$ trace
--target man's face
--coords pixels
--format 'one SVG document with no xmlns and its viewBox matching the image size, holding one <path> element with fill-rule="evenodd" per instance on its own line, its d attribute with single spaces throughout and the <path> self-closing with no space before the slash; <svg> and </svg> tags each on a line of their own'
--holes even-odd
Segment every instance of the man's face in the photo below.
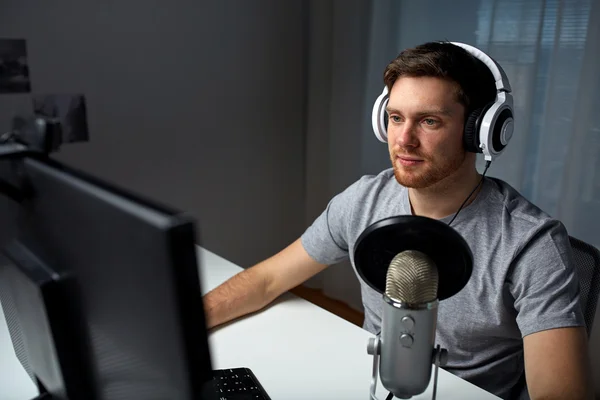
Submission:
<svg viewBox="0 0 600 400">
<path fill-rule="evenodd" d="M 403 186 L 413 188 L 425 188 L 437 183 L 456 172 L 465 162 L 467 154 L 464 149 L 462 139 L 464 124 L 464 106 L 457 101 L 458 86 L 454 83 L 434 77 L 399 77 L 391 89 L 387 107 L 388 117 L 388 146 L 396 179 Z"/>
</svg>

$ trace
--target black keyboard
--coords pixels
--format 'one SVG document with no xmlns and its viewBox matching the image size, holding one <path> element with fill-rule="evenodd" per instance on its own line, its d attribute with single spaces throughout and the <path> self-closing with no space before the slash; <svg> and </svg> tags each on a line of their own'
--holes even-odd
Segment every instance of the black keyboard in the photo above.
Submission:
<svg viewBox="0 0 600 400">
<path fill-rule="evenodd" d="M 217 393 L 217 400 L 271 400 L 270 398 L 258 380 L 249 368 L 234 368 L 230 369 L 224 369 L 214 370 L 214 381 Z"/>
</svg>

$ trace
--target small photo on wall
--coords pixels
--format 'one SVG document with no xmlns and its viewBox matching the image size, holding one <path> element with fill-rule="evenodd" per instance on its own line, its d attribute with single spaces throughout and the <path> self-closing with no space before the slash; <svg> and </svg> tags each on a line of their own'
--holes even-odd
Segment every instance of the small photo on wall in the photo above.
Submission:
<svg viewBox="0 0 600 400">
<path fill-rule="evenodd" d="M 0 38 L 0 94 L 15 93 L 29 93 L 31 89 L 28 64 L 27 60 L 26 43 L 24 39 L 6 39 Z"/>
</svg>

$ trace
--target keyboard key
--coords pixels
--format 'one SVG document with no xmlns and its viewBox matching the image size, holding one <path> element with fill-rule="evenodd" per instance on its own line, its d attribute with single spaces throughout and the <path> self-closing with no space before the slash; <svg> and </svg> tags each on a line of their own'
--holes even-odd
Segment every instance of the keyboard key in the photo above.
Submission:
<svg viewBox="0 0 600 400">
<path fill-rule="evenodd" d="M 247 368 L 235 368 L 231 369 L 214 370 L 214 381 L 219 400 L 270 400 L 270 398 L 264 390 L 252 372 Z"/>
</svg>

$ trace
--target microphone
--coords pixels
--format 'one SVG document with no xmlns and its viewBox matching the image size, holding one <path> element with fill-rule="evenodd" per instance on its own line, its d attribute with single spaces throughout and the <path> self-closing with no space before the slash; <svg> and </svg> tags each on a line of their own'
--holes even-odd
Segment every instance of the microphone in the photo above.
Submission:
<svg viewBox="0 0 600 400">
<path fill-rule="evenodd" d="M 435 355 L 434 346 L 438 301 L 437 297 L 438 285 L 438 270 L 432 259 L 422 252 L 414 250 L 406 250 L 396 255 L 390 263 L 386 277 L 386 287 L 384 295 L 380 349 L 380 376 L 383 386 L 397 398 L 408 399 L 425 391 L 430 381 L 432 364 Z"/>
<path fill-rule="evenodd" d="M 376 387 L 379 376 L 383 386 L 390 392 L 388 398 L 409 399 L 424 392 L 428 388 L 434 364 L 434 374 L 432 399 L 436 399 L 438 370 L 447 363 L 448 351 L 435 345 L 436 330 L 439 302 L 457 294 L 467 283 L 472 273 L 473 261 L 471 250 L 460 234 L 446 224 L 430 218 L 417 216 L 395 216 L 378 221 L 367 227 L 359 237 L 355 249 L 355 265 L 359 274 L 370 287 L 382 294 L 381 332 L 368 340 L 367 353 L 373 356 L 373 372 L 370 391 L 370 400 L 377 400 Z"/>
</svg>

